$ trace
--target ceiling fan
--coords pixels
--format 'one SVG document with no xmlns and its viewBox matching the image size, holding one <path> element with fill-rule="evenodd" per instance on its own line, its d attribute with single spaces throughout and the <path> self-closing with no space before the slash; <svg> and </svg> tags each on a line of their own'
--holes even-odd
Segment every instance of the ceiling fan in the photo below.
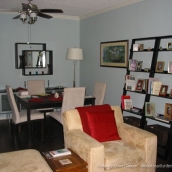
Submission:
<svg viewBox="0 0 172 172">
<path fill-rule="evenodd" d="M 22 9 L 12 9 L 10 10 L 0 9 L 0 11 L 14 12 L 18 12 L 21 13 L 13 18 L 14 19 L 18 19 L 20 18 L 23 23 L 25 23 L 27 19 L 27 17 L 29 18 L 28 23 L 29 25 L 30 23 L 30 25 L 35 23 L 37 19 L 37 16 L 42 17 L 48 19 L 52 18 L 52 16 L 45 14 L 43 13 L 62 13 L 64 12 L 60 9 L 38 9 L 37 5 L 31 3 L 32 0 L 28 0 L 29 2 L 28 4 L 22 3 Z"/>
</svg>

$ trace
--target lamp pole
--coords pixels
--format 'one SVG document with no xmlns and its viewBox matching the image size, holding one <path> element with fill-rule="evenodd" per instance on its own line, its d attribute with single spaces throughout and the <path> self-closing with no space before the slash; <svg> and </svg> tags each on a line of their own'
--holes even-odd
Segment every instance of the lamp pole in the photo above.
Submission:
<svg viewBox="0 0 172 172">
<path fill-rule="evenodd" d="M 73 87 L 75 87 L 75 81 L 76 83 L 75 78 L 75 69 L 77 61 L 73 61 L 74 65 L 74 78 L 73 83 Z"/>
</svg>

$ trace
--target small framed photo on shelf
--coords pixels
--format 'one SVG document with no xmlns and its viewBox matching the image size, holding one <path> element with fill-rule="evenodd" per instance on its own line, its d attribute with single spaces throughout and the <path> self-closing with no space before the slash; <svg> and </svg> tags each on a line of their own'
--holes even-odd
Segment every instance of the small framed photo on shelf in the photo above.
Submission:
<svg viewBox="0 0 172 172">
<path fill-rule="evenodd" d="M 159 72 L 163 72 L 164 70 L 164 66 L 165 62 L 163 61 L 158 61 L 156 65 L 156 70 L 154 71 Z"/>
<path fill-rule="evenodd" d="M 159 96 L 166 96 L 167 94 L 168 89 L 168 85 L 161 85 L 160 92 L 159 91 Z"/>
<path fill-rule="evenodd" d="M 124 109 L 127 110 L 131 110 L 129 109 L 133 108 L 132 101 L 132 99 L 124 99 Z"/>
<path fill-rule="evenodd" d="M 171 88 L 169 95 L 170 98 L 172 98 L 172 90 Z"/>
<path fill-rule="evenodd" d="M 145 102 L 145 116 L 149 116 L 152 117 L 155 113 L 155 103 L 151 102 Z"/>
<path fill-rule="evenodd" d="M 172 73 L 172 62 L 169 62 L 168 65 L 168 73 Z"/>
<path fill-rule="evenodd" d="M 168 103 L 166 103 L 165 106 L 164 112 L 164 116 L 170 120 L 172 119 L 172 104 Z"/>
<path fill-rule="evenodd" d="M 137 61 L 136 64 L 136 71 L 141 71 L 142 69 L 142 67 L 143 61 Z"/>
<path fill-rule="evenodd" d="M 131 71 L 135 71 L 136 69 L 137 64 L 137 60 L 133 59 L 129 59 L 129 70 Z"/>
<path fill-rule="evenodd" d="M 167 45 L 167 50 L 172 50 L 172 42 L 168 42 Z"/>
<path fill-rule="evenodd" d="M 142 91 L 144 84 L 144 79 L 138 79 L 135 90 L 136 91 L 142 92 Z"/>
<path fill-rule="evenodd" d="M 133 51 L 144 51 L 144 44 L 133 44 Z"/>
</svg>

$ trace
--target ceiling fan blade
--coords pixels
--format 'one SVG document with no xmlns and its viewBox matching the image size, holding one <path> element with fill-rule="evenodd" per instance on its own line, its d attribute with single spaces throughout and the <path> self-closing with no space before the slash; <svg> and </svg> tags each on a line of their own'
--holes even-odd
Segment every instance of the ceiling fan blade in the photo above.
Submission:
<svg viewBox="0 0 172 172">
<path fill-rule="evenodd" d="M 39 12 L 37 15 L 37 16 L 49 19 L 53 17 L 52 16 L 42 13 Z"/>
<path fill-rule="evenodd" d="M 20 15 L 17 15 L 17 16 L 12 19 L 19 19 L 20 17 Z"/>
<path fill-rule="evenodd" d="M 49 13 L 62 13 L 64 12 L 60 9 L 39 9 L 40 12 Z"/>
<path fill-rule="evenodd" d="M 23 10 L 19 9 L 0 9 L 0 12 L 21 12 Z"/>
</svg>

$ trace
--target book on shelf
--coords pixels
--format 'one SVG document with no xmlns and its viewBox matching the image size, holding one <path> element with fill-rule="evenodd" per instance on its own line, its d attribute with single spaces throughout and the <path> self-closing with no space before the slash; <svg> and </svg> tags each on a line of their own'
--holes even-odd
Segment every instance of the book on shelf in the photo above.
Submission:
<svg viewBox="0 0 172 172">
<path fill-rule="evenodd" d="M 53 150 L 48 152 L 54 157 L 58 157 L 67 155 L 71 155 L 71 151 L 65 148 L 66 149 Z"/>
<path fill-rule="evenodd" d="M 127 110 L 131 110 L 129 109 L 133 108 L 132 101 L 132 99 L 124 99 L 124 109 Z"/>
<path fill-rule="evenodd" d="M 160 81 L 158 80 L 160 79 L 156 78 L 149 77 L 148 84 L 148 94 L 151 94 L 152 81 Z"/>
<path fill-rule="evenodd" d="M 145 102 L 145 116 L 147 116 L 152 117 L 155 113 L 155 103 L 153 102 Z"/>
<path fill-rule="evenodd" d="M 154 95 L 159 95 L 160 90 L 162 83 L 161 81 L 152 81 L 151 88 L 151 94 Z"/>
<path fill-rule="evenodd" d="M 170 120 L 163 115 L 158 116 L 154 117 L 156 120 L 162 121 L 168 123 L 171 121 L 172 120 Z"/>
<path fill-rule="evenodd" d="M 124 109 L 124 100 L 126 99 L 130 99 L 130 95 L 122 95 L 121 98 L 122 109 Z"/>
</svg>

